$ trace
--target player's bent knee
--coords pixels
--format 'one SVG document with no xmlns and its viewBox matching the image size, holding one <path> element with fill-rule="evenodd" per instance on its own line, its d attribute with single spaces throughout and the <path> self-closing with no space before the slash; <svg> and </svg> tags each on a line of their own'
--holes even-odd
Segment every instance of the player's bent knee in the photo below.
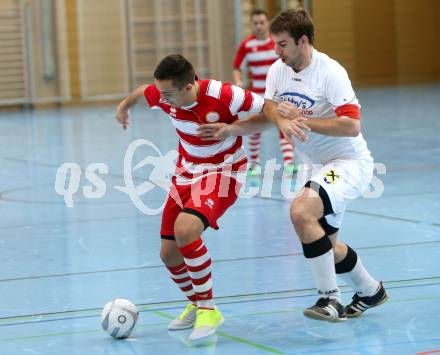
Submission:
<svg viewBox="0 0 440 355">
<path fill-rule="evenodd" d="M 176 241 L 180 244 L 191 241 L 200 236 L 203 231 L 204 231 L 205 227 L 203 223 L 199 217 L 195 215 L 187 213 L 181 213 L 177 218 L 174 225 L 174 230 Z"/>
<path fill-rule="evenodd" d="M 290 212 L 292 222 L 296 227 L 300 227 L 304 226 L 312 220 L 314 220 L 314 218 L 305 207 L 305 205 L 298 201 L 299 202 L 294 202 L 291 207 Z"/>
<path fill-rule="evenodd" d="M 176 221 L 175 225 L 174 226 L 174 231 L 177 243 L 178 242 L 182 240 L 191 239 L 191 238 L 194 234 L 192 226 L 187 224 Z"/>
</svg>

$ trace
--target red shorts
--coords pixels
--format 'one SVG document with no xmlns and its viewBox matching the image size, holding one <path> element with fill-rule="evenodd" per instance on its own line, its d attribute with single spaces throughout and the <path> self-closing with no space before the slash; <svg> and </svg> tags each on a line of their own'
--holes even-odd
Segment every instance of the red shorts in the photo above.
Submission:
<svg viewBox="0 0 440 355">
<path fill-rule="evenodd" d="M 174 236 L 174 224 L 177 217 L 182 210 L 187 210 L 188 213 L 193 213 L 201 218 L 203 222 L 209 224 L 213 229 L 218 229 L 217 220 L 225 213 L 228 208 L 234 204 L 237 199 L 241 184 L 233 178 L 217 173 L 208 175 L 192 184 L 184 185 L 175 185 L 174 179 L 164 209 L 160 232 L 162 236 Z"/>
</svg>

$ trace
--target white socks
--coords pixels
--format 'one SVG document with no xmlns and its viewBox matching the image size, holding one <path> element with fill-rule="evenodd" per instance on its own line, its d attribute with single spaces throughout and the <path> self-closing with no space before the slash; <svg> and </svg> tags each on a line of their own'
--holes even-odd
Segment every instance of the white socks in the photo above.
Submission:
<svg viewBox="0 0 440 355">
<path fill-rule="evenodd" d="M 357 292 L 359 296 L 363 297 L 370 296 L 374 295 L 377 291 L 379 287 L 379 282 L 371 276 L 363 265 L 359 257 L 358 258 L 355 267 L 349 272 L 340 274 L 337 276 L 341 276 L 345 283 L 351 287 Z"/>
<path fill-rule="evenodd" d="M 341 295 L 336 282 L 336 274 L 334 260 L 334 253 L 330 239 L 325 235 L 324 237 L 308 244 L 302 244 L 305 257 L 309 264 L 315 281 L 316 286 L 322 298 L 327 298 L 326 297 L 335 299 L 339 302 L 341 302 Z"/>
</svg>

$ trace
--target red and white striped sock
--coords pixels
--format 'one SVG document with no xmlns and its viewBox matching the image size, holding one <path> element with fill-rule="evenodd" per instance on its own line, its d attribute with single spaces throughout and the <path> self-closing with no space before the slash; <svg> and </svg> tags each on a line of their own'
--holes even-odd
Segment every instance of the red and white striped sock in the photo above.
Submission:
<svg viewBox="0 0 440 355">
<path fill-rule="evenodd" d="M 283 162 L 284 166 L 291 164 L 293 164 L 293 148 L 291 144 L 286 140 L 282 132 L 280 130 L 279 135 L 279 143 L 283 158 Z"/>
<path fill-rule="evenodd" d="M 261 140 L 261 133 L 255 133 L 257 134 L 250 135 L 249 138 L 249 162 L 250 164 L 255 163 L 259 163 L 260 152 Z"/>
<path fill-rule="evenodd" d="M 192 281 L 193 288 L 196 294 L 198 308 L 213 309 L 215 308 L 212 292 L 211 263 L 212 264 L 208 251 L 201 238 L 198 239 L 183 247 L 179 248 L 184 258 L 186 266 Z"/>
<path fill-rule="evenodd" d="M 197 300 L 195 292 L 193 288 L 192 281 L 187 269 L 186 265 L 187 264 L 183 263 L 177 266 L 166 266 L 170 274 L 171 278 L 178 286 L 190 301 L 195 305 L 197 305 Z"/>
</svg>

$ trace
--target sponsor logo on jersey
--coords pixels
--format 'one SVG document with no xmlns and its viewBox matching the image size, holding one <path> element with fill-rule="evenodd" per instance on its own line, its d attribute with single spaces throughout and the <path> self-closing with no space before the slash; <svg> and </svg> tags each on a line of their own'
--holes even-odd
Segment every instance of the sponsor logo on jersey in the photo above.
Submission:
<svg viewBox="0 0 440 355">
<path fill-rule="evenodd" d="M 219 121 L 220 117 L 219 113 L 215 112 L 208 112 L 205 117 L 207 122 L 213 123 Z"/>
<path fill-rule="evenodd" d="M 324 181 L 328 184 L 334 184 L 338 182 L 340 178 L 340 174 L 335 170 L 334 169 L 327 171 L 324 175 Z"/>
<path fill-rule="evenodd" d="M 282 100 L 284 101 L 288 101 L 292 103 L 297 107 L 302 110 L 309 109 L 315 104 L 315 101 L 309 97 L 305 95 L 299 93 L 293 92 L 287 92 L 280 95 Z"/>
</svg>

